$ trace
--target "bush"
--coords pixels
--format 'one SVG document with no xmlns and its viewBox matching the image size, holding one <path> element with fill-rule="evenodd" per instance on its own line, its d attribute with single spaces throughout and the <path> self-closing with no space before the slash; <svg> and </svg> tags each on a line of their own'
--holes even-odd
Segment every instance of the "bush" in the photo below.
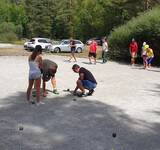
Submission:
<svg viewBox="0 0 160 150">
<path fill-rule="evenodd" d="M 138 43 L 139 47 L 138 57 L 139 56 L 140 58 L 142 44 L 144 41 L 148 43 L 153 50 L 155 55 L 154 64 L 156 65 L 160 64 L 160 47 L 159 43 L 160 39 L 160 7 L 157 7 L 150 11 L 142 14 L 136 18 L 134 18 L 125 25 L 119 27 L 113 31 L 112 32 L 108 38 L 110 49 L 110 53 L 109 51 L 110 58 L 114 60 L 125 61 L 129 61 L 130 57 L 129 50 L 129 45 L 131 41 L 132 38 L 135 38 Z"/>
</svg>

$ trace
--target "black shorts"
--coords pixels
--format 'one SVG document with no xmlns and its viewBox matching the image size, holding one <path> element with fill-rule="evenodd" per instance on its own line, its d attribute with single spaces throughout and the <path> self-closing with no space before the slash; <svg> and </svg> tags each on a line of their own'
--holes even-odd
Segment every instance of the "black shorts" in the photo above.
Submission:
<svg viewBox="0 0 160 150">
<path fill-rule="evenodd" d="M 96 53 L 90 52 L 89 51 L 88 57 L 92 57 L 96 58 Z"/>
<path fill-rule="evenodd" d="M 53 69 L 55 70 L 49 69 L 47 71 L 43 71 L 42 75 L 42 79 L 46 82 L 50 80 L 51 78 L 55 77 L 56 71 L 57 73 L 57 68 Z"/>
<path fill-rule="evenodd" d="M 76 51 L 75 47 L 72 47 L 71 50 L 71 52 L 75 52 Z"/>
</svg>

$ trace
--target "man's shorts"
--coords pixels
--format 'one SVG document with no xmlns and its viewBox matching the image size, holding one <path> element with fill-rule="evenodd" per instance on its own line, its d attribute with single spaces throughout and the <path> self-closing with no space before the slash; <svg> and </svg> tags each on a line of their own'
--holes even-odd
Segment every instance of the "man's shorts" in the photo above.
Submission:
<svg viewBox="0 0 160 150">
<path fill-rule="evenodd" d="M 92 57 L 96 58 L 96 53 L 90 52 L 89 53 L 88 57 Z"/>
<path fill-rule="evenodd" d="M 50 80 L 51 78 L 52 76 L 52 78 L 55 77 L 56 71 L 57 73 L 57 68 L 53 69 L 48 69 L 47 71 L 43 71 L 42 75 L 42 79 L 46 82 Z"/>
<path fill-rule="evenodd" d="M 71 47 L 71 52 L 74 53 L 76 52 L 76 48 L 75 47 Z"/>
<path fill-rule="evenodd" d="M 92 82 L 88 80 L 82 80 L 82 85 L 83 83 L 84 88 L 89 90 L 94 89 L 96 88 L 97 84 Z"/>
<path fill-rule="evenodd" d="M 147 59 L 147 64 L 151 64 L 154 58 L 155 57 L 151 57 Z"/>
<path fill-rule="evenodd" d="M 131 56 L 132 58 L 136 58 L 137 57 L 137 53 L 135 52 L 131 52 Z"/>
</svg>

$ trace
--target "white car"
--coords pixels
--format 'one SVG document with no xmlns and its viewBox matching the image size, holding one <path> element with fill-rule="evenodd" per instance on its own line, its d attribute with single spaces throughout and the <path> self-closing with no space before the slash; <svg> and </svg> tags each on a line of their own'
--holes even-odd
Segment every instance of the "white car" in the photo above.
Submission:
<svg viewBox="0 0 160 150">
<path fill-rule="evenodd" d="M 52 45 L 48 47 L 49 51 L 54 52 L 58 52 L 56 53 L 61 52 L 70 52 L 71 51 L 70 44 L 70 40 L 63 40 L 59 43 L 61 44 Z M 84 49 L 84 45 L 81 41 L 77 40 L 74 40 L 76 45 L 76 52 L 81 53 Z"/>
<path fill-rule="evenodd" d="M 51 42 L 51 40 L 47 38 L 32 38 L 29 42 L 25 42 L 24 44 L 24 48 L 27 50 L 31 50 L 32 52 L 33 48 L 34 50 L 36 46 L 39 45 L 40 45 L 43 50 L 47 49 L 47 47 L 52 45 Z"/>
</svg>

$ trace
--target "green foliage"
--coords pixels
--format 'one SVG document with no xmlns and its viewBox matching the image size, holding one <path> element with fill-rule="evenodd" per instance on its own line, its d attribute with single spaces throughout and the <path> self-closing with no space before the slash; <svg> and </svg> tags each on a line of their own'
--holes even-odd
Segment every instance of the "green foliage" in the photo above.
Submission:
<svg viewBox="0 0 160 150">
<path fill-rule="evenodd" d="M 155 5 L 159 3 L 158 0 L 97 0 L 0 0 L 0 23 L 9 22 L 13 23 L 16 27 L 16 31 L 12 31 L 14 32 L 18 38 L 25 37 L 29 38 L 41 36 L 42 37 L 47 37 L 61 39 L 65 38 L 74 37 L 80 39 L 84 41 L 89 38 L 94 37 L 99 37 L 108 35 L 112 30 L 125 23 L 133 17 L 135 17 L 141 12 L 147 9 L 151 8 Z"/>
<path fill-rule="evenodd" d="M 1 0 L 0 3 L 0 41 L 4 41 L 7 42 L 15 40 L 18 38 L 20 38 L 24 35 L 23 34 L 24 27 L 27 21 L 25 13 L 24 6 L 20 4 L 21 5 L 18 5 L 14 3 L 12 3 L 8 0 Z"/>
<path fill-rule="evenodd" d="M 56 1 L 54 7 L 55 7 L 54 14 L 55 14 L 53 19 L 52 30 L 52 37 L 55 37 L 60 39 L 63 38 L 67 38 L 73 36 L 74 36 L 73 29 L 74 24 L 75 26 L 74 21 L 74 10 L 76 6 L 76 0 L 64 0 L 58 1 L 60 0 L 54 0 Z"/>
<path fill-rule="evenodd" d="M 51 36 L 52 23 L 53 11 L 54 4 L 52 0 L 43 0 L 39 1 L 31 0 L 26 0 L 25 3 L 25 8 L 28 20 L 27 25 L 27 36 L 30 37 L 37 36 L 42 37 L 40 36 L 49 37 Z"/>
<path fill-rule="evenodd" d="M 8 22 L 4 22 L 0 24 L 0 40 L 1 42 L 5 42 L 17 40 L 17 36 L 16 33 L 17 27 L 12 23 Z"/>
<path fill-rule="evenodd" d="M 160 56 L 160 48 L 158 42 L 159 44 L 160 36 L 160 19 L 159 21 L 160 15 L 160 7 L 158 7 L 148 12 L 141 14 L 139 17 L 135 18 L 134 18 L 125 25 L 121 26 L 113 31 L 110 35 L 109 38 L 110 49 L 111 49 L 110 53 L 110 57 L 115 60 L 128 60 L 129 56 L 129 45 L 132 38 L 135 38 L 139 45 L 139 55 L 140 57 L 142 43 L 145 41 L 149 44 L 151 48 L 153 48 L 155 55 L 155 60 L 154 62 L 158 64 L 158 60 L 159 60 L 158 56 Z"/>
</svg>

